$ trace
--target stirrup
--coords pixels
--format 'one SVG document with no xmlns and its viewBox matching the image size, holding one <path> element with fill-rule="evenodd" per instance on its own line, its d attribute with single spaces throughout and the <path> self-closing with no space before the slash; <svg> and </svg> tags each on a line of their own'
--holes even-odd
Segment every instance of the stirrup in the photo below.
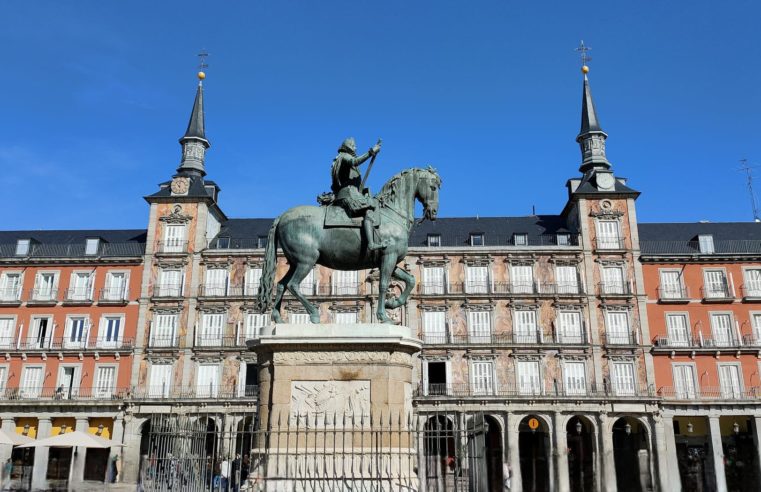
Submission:
<svg viewBox="0 0 761 492">
<path fill-rule="evenodd" d="M 372 244 L 368 243 L 368 250 L 373 251 L 386 249 L 387 248 L 389 244 L 384 240 L 385 241 L 381 241 L 381 243 L 376 243 Z"/>
</svg>

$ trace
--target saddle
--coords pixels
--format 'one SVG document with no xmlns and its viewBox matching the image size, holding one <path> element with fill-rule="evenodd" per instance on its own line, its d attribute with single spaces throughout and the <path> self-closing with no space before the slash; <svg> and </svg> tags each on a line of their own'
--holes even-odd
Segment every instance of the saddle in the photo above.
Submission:
<svg viewBox="0 0 761 492">
<path fill-rule="evenodd" d="M 327 228 L 339 227 L 360 228 L 362 225 L 363 217 L 351 217 L 342 206 L 334 205 L 328 205 L 322 207 L 324 210 L 324 227 Z"/>
</svg>

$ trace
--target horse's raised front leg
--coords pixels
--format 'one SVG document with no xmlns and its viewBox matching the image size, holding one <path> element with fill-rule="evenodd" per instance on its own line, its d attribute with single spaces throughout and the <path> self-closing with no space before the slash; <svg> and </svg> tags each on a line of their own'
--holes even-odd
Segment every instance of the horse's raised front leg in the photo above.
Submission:
<svg viewBox="0 0 761 492">
<path fill-rule="evenodd" d="M 293 269 L 293 274 L 286 284 L 287 289 L 300 301 L 307 311 L 310 316 L 310 321 L 316 324 L 320 324 L 320 317 L 318 308 L 311 304 L 300 291 L 300 284 L 302 281 L 314 267 L 314 263 L 296 263 Z"/>
<path fill-rule="evenodd" d="M 405 286 L 400 295 L 395 299 L 389 299 L 384 302 L 387 309 L 394 309 L 406 304 L 407 300 L 415 285 L 415 277 L 401 267 L 396 266 L 392 273 L 392 277 L 404 282 Z"/>
<path fill-rule="evenodd" d="M 397 257 L 394 255 L 387 254 L 382 256 L 380 268 L 379 289 L 379 296 L 376 316 L 379 321 L 383 323 L 394 323 L 386 314 L 386 297 L 392 274 L 396 264 Z"/>
</svg>

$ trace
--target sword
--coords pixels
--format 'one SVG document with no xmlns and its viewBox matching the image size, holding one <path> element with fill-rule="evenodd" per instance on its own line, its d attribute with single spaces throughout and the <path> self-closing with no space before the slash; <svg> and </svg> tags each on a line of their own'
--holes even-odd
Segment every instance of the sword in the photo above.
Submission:
<svg viewBox="0 0 761 492">
<path fill-rule="evenodd" d="M 364 176 L 361 183 L 360 189 L 361 189 L 363 193 L 365 189 L 365 185 L 376 158 L 377 157 L 377 153 L 372 156 L 369 164 L 367 168 Z M 381 145 L 382 141 L 383 140 L 379 138 L 376 145 Z"/>
</svg>

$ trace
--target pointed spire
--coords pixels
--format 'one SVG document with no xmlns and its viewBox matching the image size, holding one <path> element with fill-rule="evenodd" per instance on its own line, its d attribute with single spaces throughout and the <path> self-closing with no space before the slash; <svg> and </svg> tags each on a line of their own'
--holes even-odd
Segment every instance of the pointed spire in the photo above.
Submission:
<svg viewBox="0 0 761 492">
<path fill-rule="evenodd" d="M 580 172 L 585 173 L 593 169 L 610 169 L 611 166 L 606 157 L 605 150 L 605 142 L 607 135 L 601 128 L 592 97 L 591 90 L 587 74 L 589 70 L 588 66 L 582 65 L 582 73 L 584 74 L 583 83 L 581 127 L 576 140 L 579 143 L 582 155 L 582 163 L 579 169 Z"/>
<path fill-rule="evenodd" d="M 189 122 L 185 134 L 179 141 L 182 146 L 182 160 L 177 170 L 180 173 L 188 174 L 205 175 L 205 152 L 211 146 L 205 135 L 205 118 L 203 104 L 203 81 L 205 78 L 205 73 L 201 71 L 197 74 L 199 81 L 198 86 Z"/>
</svg>

